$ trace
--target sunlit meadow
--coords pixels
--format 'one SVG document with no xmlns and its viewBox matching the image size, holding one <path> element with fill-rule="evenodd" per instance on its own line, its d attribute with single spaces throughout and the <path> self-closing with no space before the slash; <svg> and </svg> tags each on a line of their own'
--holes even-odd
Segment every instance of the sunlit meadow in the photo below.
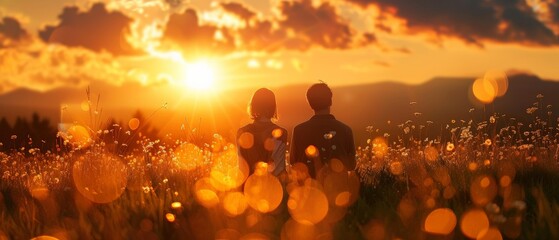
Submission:
<svg viewBox="0 0 559 240">
<path fill-rule="evenodd" d="M 524 122 L 499 113 L 469 109 L 471 116 L 483 114 L 485 120 L 481 122 L 464 119 L 452 120 L 436 128 L 437 123 L 423 120 L 421 112 L 413 113 L 414 118 L 402 123 L 386 123 L 398 130 L 391 132 L 371 126 L 364 129 L 371 137 L 357 149 L 358 168 L 349 172 L 338 159 L 333 159 L 319 171 L 317 179 L 309 179 L 306 165 L 288 165 L 289 177 L 279 179 L 267 173 L 268 163 L 261 162 L 253 175 L 249 176 L 247 163 L 237 157 L 237 146 L 218 134 L 204 139 L 199 131 L 182 126 L 180 133 L 148 137 L 149 119 L 134 117 L 125 123 L 101 124 L 98 103 L 90 99 L 81 108 L 90 114 L 90 125 L 60 125 L 55 148 L 47 151 L 32 147 L 34 139 L 14 135 L 0 146 L 6 152 L 1 154 L 0 239 L 340 239 L 554 239 L 559 237 L 559 177 L 557 117 L 542 95 L 534 96 L 534 105 L 527 106 Z M 472 93 L 489 107 L 494 98 L 506 93 L 506 76 L 488 74 L 473 83 Z M 250 148 L 253 142 L 239 139 L 239 147 Z M 306 152 L 311 157 L 319 151 L 310 145 Z M 429 131 L 437 131 L 436 137 L 427 137 Z M 325 133 L 325 139 L 331 138 L 332 133 Z"/>
</svg>

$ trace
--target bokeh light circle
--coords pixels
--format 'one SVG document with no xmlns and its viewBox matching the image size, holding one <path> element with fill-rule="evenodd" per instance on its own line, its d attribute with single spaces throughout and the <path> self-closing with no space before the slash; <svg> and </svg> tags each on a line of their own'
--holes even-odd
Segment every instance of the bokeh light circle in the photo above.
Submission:
<svg viewBox="0 0 559 240">
<path fill-rule="evenodd" d="M 249 174 L 249 170 L 248 165 L 244 159 L 239 158 L 234 147 L 229 147 L 228 150 L 222 152 L 214 153 L 213 159 L 214 159 L 210 172 L 211 183 L 217 190 L 222 191 L 227 191 L 238 188 L 244 183 L 247 178 Z"/>
<path fill-rule="evenodd" d="M 456 225 L 457 221 L 456 216 L 452 210 L 447 208 L 440 208 L 433 211 L 429 214 L 425 220 L 424 228 L 426 232 L 434 234 L 447 235 L 451 233 L 454 229 Z"/>
<path fill-rule="evenodd" d="M 244 194 L 246 198 L 249 205 L 254 209 L 260 212 L 265 213 L 270 212 L 274 210 L 278 207 L 282 200 L 283 196 L 283 189 L 280 182 L 276 177 L 271 174 L 265 174 L 260 175 L 256 174 L 249 176 L 245 183 L 244 188 Z"/>
<path fill-rule="evenodd" d="M 129 120 L 128 125 L 131 130 L 135 130 L 139 128 L 140 122 L 138 118 L 133 118 Z"/>
<path fill-rule="evenodd" d="M 498 187 L 496 182 L 492 176 L 484 175 L 480 175 L 473 180 L 470 187 L 470 192 L 471 198 L 474 203 L 479 206 L 484 206 L 489 203 L 492 202 L 496 195 L 497 195 Z"/>
<path fill-rule="evenodd" d="M 181 169 L 189 171 L 189 170 L 193 170 L 203 165 L 204 161 L 204 154 L 202 149 L 195 145 L 191 143 L 183 143 L 176 148 L 174 152 L 175 156 L 175 162 L 177 166 Z"/>
<path fill-rule="evenodd" d="M 480 231 L 476 239 L 479 240 L 503 240 L 502 234 L 501 233 L 498 228 L 493 227 Z"/>
<path fill-rule="evenodd" d="M 244 213 L 247 208 L 248 204 L 246 199 L 244 195 L 242 193 L 238 192 L 229 192 L 231 193 L 227 193 L 227 194 L 223 200 L 223 208 L 229 216 L 237 216 Z"/>
<path fill-rule="evenodd" d="M 72 170 L 74 183 L 77 189 L 84 197 L 93 202 L 98 203 L 108 203 L 113 201 L 120 197 L 126 187 L 128 172 L 126 165 L 117 158 L 107 154 L 95 154 L 91 153 L 81 157 L 75 162 L 74 162 Z"/>
<path fill-rule="evenodd" d="M 480 78 L 475 80 L 472 86 L 473 95 L 481 102 L 484 103 L 489 103 L 493 102 L 493 101 L 497 95 L 498 90 L 496 88 L 491 82 L 483 78 Z"/>
<path fill-rule="evenodd" d="M 489 220 L 486 214 L 483 210 L 479 209 L 473 209 L 464 213 L 461 218 L 460 225 L 461 230 L 464 235 L 470 238 L 474 239 L 483 231 L 489 228 Z"/>
<path fill-rule="evenodd" d="M 294 220 L 300 223 L 307 224 L 316 224 L 323 220 L 327 214 L 329 208 L 328 204 L 328 200 L 326 196 L 320 189 L 308 185 L 306 186 L 298 187 L 292 190 L 289 197 L 287 204 L 289 212 Z"/>
<path fill-rule="evenodd" d="M 194 193 L 197 204 L 198 203 L 203 206 L 207 208 L 211 208 L 216 206 L 220 201 L 219 197 L 218 197 L 216 189 L 212 186 L 211 181 L 211 179 L 206 177 L 206 178 L 199 179 L 195 184 L 194 189 Z"/>
<path fill-rule="evenodd" d="M 90 132 L 87 128 L 81 125 L 72 125 L 63 132 L 62 133 L 62 137 L 76 148 L 85 148 L 89 146 L 93 143 Z"/>
</svg>

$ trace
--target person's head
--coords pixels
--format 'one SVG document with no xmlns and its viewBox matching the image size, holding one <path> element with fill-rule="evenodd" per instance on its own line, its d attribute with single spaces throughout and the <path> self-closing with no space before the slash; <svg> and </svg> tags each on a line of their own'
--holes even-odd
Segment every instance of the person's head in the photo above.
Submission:
<svg viewBox="0 0 559 240">
<path fill-rule="evenodd" d="M 314 111 L 318 111 L 325 110 L 330 108 L 332 104 L 332 92 L 326 83 L 322 82 L 313 85 L 308 89 L 306 94 L 307 100 L 309 104 Z"/>
<path fill-rule="evenodd" d="M 252 119 L 257 119 L 261 118 L 268 119 L 273 119 L 271 118 L 277 119 L 277 113 L 275 95 L 272 91 L 266 88 L 260 88 L 254 93 L 252 97 L 249 105 L 248 112 Z"/>
</svg>

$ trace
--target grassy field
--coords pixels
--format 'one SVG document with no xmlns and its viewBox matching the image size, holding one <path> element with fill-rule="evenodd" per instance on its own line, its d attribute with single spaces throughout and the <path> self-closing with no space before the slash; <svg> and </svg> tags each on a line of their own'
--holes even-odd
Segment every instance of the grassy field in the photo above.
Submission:
<svg viewBox="0 0 559 240">
<path fill-rule="evenodd" d="M 559 239 L 559 193 L 558 126 L 554 115 L 540 104 L 527 110 L 526 122 L 493 113 L 484 121 L 454 120 L 444 124 L 437 137 L 424 137 L 431 122 L 414 119 L 396 126 L 396 134 L 372 127 L 362 130 L 370 133 L 370 139 L 357 149 L 358 166 L 355 172 L 348 172 L 336 159 L 325 165 L 316 180 L 306 179 L 305 168 L 299 165 L 290 166 L 288 175 L 279 179 L 267 174 L 265 163 L 254 174 L 248 177 L 246 165 L 237 159 L 235 146 L 216 133 L 210 140 L 199 139 L 191 129 L 180 137 L 166 136 L 159 139 L 150 139 L 140 134 L 141 123 L 131 120 L 127 126 L 114 125 L 104 129 L 74 126 L 61 133 L 58 148 L 45 152 L 20 146 L 18 150 L 0 154 L 0 239 L 204 239 Z"/>
</svg>

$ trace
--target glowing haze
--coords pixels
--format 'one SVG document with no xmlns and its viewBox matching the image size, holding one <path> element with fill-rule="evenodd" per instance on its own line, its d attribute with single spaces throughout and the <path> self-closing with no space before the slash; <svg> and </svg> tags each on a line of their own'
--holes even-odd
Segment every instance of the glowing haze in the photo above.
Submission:
<svg viewBox="0 0 559 240">
<path fill-rule="evenodd" d="M 559 2 L 555 0 L 546 1 L 526 0 L 496 1 L 470 0 L 440 0 L 418 3 L 400 0 L 340 0 L 336 1 L 316 0 L 270 1 L 252 0 L 215 1 L 195 0 L 106 0 L 100 1 L 70 0 L 37 1 L 31 0 L 0 0 L 0 94 L 20 88 L 28 88 L 44 91 L 60 87 L 82 87 L 93 81 L 102 81 L 118 85 L 127 82 L 139 82 L 147 87 L 163 84 L 197 90 L 212 90 L 246 86 L 251 87 L 313 82 L 322 79 L 333 85 L 354 84 L 390 80 L 416 84 L 437 76 L 457 76 L 478 77 L 488 70 L 531 72 L 547 79 L 559 79 L 559 73 L 555 65 L 559 58 Z"/>
</svg>

